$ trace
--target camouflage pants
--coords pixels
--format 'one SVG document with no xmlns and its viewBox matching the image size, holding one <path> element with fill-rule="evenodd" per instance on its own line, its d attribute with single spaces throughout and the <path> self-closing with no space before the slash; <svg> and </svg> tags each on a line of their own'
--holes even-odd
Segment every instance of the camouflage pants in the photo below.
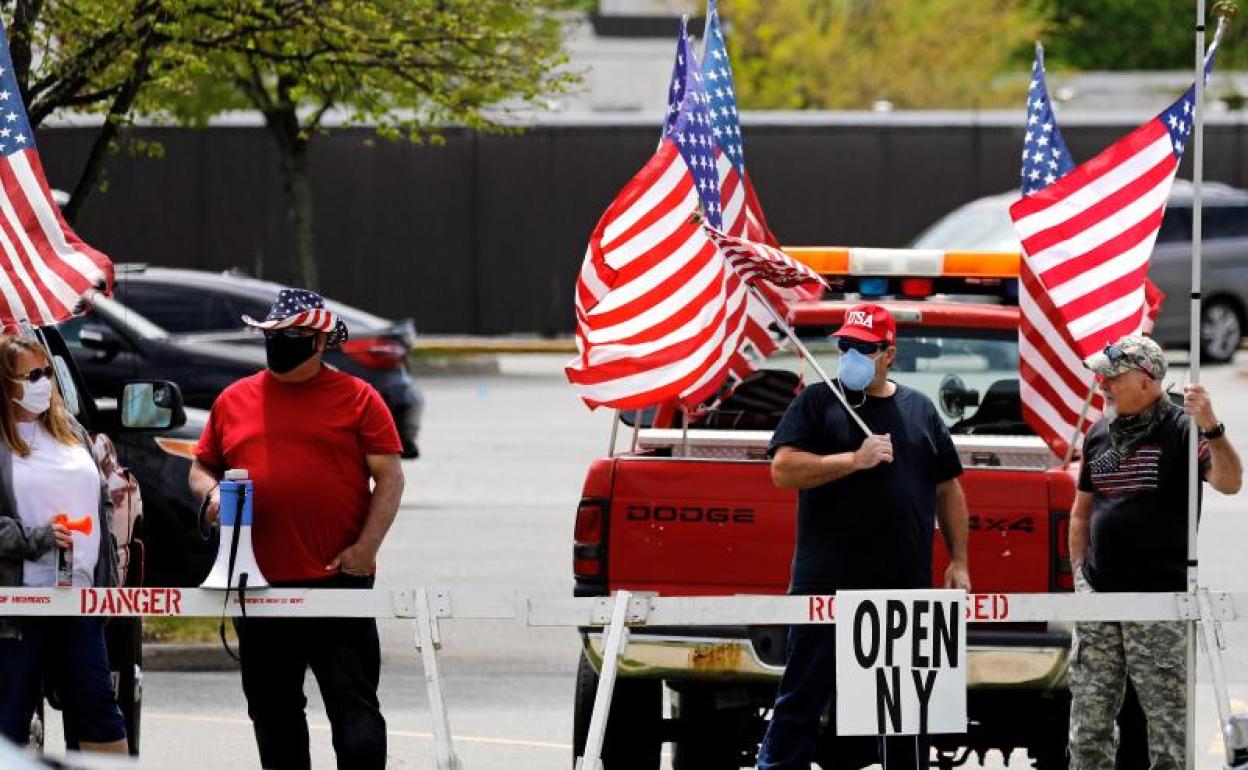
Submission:
<svg viewBox="0 0 1248 770">
<path fill-rule="evenodd" d="M 1072 696 L 1070 730 L 1070 770 L 1114 770 L 1116 748 L 1115 720 L 1123 702 L 1127 677 L 1131 679 L 1148 723 L 1148 748 L 1151 770 L 1180 770 L 1185 767 L 1186 625 L 1180 622 L 1120 623 L 1076 623 L 1069 673 Z M 1093 592 L 1077 571 L 1076 590 L 1081 593 Z"/>
</svg>

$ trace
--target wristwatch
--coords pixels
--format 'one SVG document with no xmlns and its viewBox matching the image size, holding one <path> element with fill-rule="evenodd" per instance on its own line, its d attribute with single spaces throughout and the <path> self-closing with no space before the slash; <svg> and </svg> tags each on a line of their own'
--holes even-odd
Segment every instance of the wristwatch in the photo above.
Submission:
<svg viewBox="0 0 1248 770">
<path fill-rule="evenodd" d="M 1215 440 L 1221 438 L 1225 435 L 1226 429 L 1224 423 L 1218 422 L 1215 428 L 1208 431 L 1201 431 L 1201 436 L 1207 440 Z"/>
</svg>

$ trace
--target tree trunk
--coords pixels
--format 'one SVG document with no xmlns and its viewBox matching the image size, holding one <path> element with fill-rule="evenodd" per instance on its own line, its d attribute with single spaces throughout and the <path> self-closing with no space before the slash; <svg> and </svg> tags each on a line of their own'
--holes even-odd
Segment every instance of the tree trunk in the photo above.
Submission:
<svg viewBox="0 0 1248 770">
<path fill-rule="evenodd" d="M 95 137 L 91 149 L 69 201 L 62 211 L 68 223 L 73 224 L 84 203 L 96 186 L 103 174 L 106 155 L 113 141 L 118 135 L 121 122 L 127 118 L 142 87 L 148 82 L 153 48 L 163 39 L 156 36 L 153 26 L 149 26 L 141 41 L 138 58 L 134 67 L 111 104 L 103 125 Z"/>
<path fill-rule="evenodd" d="M 283 179 L 283 190 L 286 198 L 288 222 L 291 227 L 294 269 L 299 281 L 304 288 L 319 290 L 319 271 L 316 257 L 313 227 L 313 206 L 311 184 L 308 166 L 308 141 L 301 138 L 289 143 L 281 143 L 282 158 L 280 166 Z"/>
</svg>

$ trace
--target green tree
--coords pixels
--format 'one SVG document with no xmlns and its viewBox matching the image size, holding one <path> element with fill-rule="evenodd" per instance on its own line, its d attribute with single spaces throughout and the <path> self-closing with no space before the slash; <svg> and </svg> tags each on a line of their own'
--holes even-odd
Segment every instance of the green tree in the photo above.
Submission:
<svg viewBox="0 0 1248 770">
<path fill-rule="evenodd" d="M 172 16 L 159 0 L 20 0 L 1 4 L 16 78 L 32 127 L 37 127 L 58 109 L 100 114 L 104 117 L 64 212 L 71 222 L 100 179 L 106 155 L 129 120 L 139 92 L 160 72 L 162 52 L 169 39 L 167 26 Z"/>
<path fill-rule="evenodd" d="M 1045 34 L 1047 59 L 1056 66 L 1084 70 L 1173 70 L 1194 68 L 1194 31 L 1195 3 L 1170 0 L 1042 0 L 1041 7 L 1049 19 Z M 1248 34 L 1242 22 L 1231 24 L 1219 54 L 1219 68 L 1240 67 L 1248 63 L 1248 48 L 1241 44 Z M 1213 2 L 1208 2 L 1210 17 L 1207 23 L 1210 37 L 1217 21 L 1212 14 Z"/>
<path fill-rule="evenodd" d="M 864 109 L 883 99 L 900 108 L 968 108 L 1017 104 L 1026 81 L 1001 86 L 997 76 L 1008 72 L 1025 73 L 1032 43 L 1040 31 L 1043 19 L 1031 0 L 721 0 L 721 14 L 730 28 L 727 36 L 742 107 L 754 109 Z"/>
<path fill-rule="evenodd" d="M 316 287 L 319 281 L 312 227 L 313 207 L 308 169 L 308 146 L 330 115 L 342 123 L 374 125 L 382 136 L 418 141 L 436 134 L 438 128 L 451 123 L 484 130 L 501 130 L 509 108 L 523 106 L 566 88 L 575 77 L 564 69 L 562 10 L 574 6 L 573 0 L 219 0 L 178 23 L 185 33 L 176 50 L 187 79 L 170 79 L 144 93 L 142 108 L 157 114 L 169 114 L 182 123 L 201 124 L 220 110 L 243 107 L 259 111 L 280 152 L 281 169 L 293 241 L 296 272 L 305 286 Z"/>
</svg>

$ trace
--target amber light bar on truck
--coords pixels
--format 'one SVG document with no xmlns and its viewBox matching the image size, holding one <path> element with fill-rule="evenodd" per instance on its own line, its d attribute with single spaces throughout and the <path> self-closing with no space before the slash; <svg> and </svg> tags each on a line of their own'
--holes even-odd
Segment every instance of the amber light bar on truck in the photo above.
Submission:
<svg viewBox="0 0 1248 770">
<path fill-rule="evenodd" d="M 832 276 L 922 277 L 939 278 L 1015 278 L 1019 276 L 1020 256 L 1019 252 L 983 251 L 959 251 L 935 249 L 901 249 L 854 247 L 784 247 L 785 252 L 823 275 Z"/>
<path fill-rule="evenodd" d="M 1019 252 L 973 251 L 955 251 L 936 249 L 839 248 L 834 247 L 787 247 L 786 252 L 825 276 L 836 292 L 852 292 L 863 298 L 894 296 L 910 298 L 925 298 L 937 294 L 982 294 L 999 295 L 1008 302 L 1016 301 L 1020 259 Z"/>
</svg>

